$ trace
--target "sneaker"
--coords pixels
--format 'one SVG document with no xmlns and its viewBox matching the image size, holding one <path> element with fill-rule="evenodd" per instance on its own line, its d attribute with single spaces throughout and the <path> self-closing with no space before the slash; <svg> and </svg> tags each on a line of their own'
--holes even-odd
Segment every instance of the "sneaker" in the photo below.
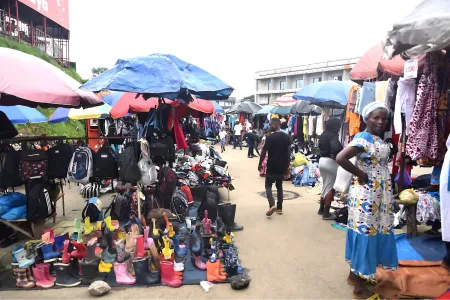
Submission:
<svg viewBox="0 0 450 300">
<path fill-rule="evenodd" d="M 266 216 L 271 216 L 277 209 L 275 205 L 271 207 L 270 208 L 266 213 Z"/>
<path fill-rule="evenodd" d="M 282 215 L 283 213 L 282 209 L 277 209 L 276 212 L 278 215 Z"/>
</svg>

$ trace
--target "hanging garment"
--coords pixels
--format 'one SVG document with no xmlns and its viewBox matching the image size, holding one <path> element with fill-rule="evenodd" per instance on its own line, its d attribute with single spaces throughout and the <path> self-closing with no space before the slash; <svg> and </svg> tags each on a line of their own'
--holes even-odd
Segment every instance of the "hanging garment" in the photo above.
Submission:
<svg viewBox="0 0 450 300">
<path fill-rule="evenodd" d="M 324 131 L 324 126 L 323 115 L 321 115 L 316 118 L 316 134 L 321 136 Z"/>
<path fill-rule="evenodd" d="M 303 129 L 304 139 L 306 142 L 308 133 L 307 126 L 307 117 L 304 117 L 303 120 Z"/>
<path fill-rule="evenodd" d="M 425 59 L 425 63 L 424 70 L 419 82 L 417 93 L 417 97 L 410 126 L 409 137 L 406 146 L 406 152 L 413 160 L 417 160 L 421 158 L 426 157 L 433 159 L 437 159 L 438 144 L 437 121 L 437 62 L 438 56 L 434 53 L 428 53 Z"/>
<path fill-rule="evenodd" d="M 389 108 L 394 111 L 394 107 L 393 106 L 396 93 L 396 81 L 392 80 L 393 79 L 388 79 L 388 82 L 386 90 L 385 100 L 384 104 Z"/>
<path fill-rule="evenodd" d="M 450 190 L 449 181 L 450 173 L 449 175 L 450 167 L 450 150 L 445 155 L 440 177 L 440 207 L 442 230 L 442 240 L 446 242 L 450 242 Z M 450 136 L 449 136 L 446 143 L 447 149 L 450 149 Z"/>
<path fill-rule="evenodd" d="M 360 104 L 357 111 L 356 112 L 361 115 L 364 108 L 369 104 L 375 101 L 375 95 L 376 83 L 374 82 L 364 82 L 362 89 Z"/>
<path fill-rule="evenodd" d="M 357 90 L 350 90 L 351 96 L 349 99 L 347 106 L 347 111 L 350 112 L 354 113 L 355 112 L 355 108 L 357 101 L 357 97 L 359 89 Z"/>
<path fill-rule="evenodd" d="M 361 101 L 362 89 L 359 89 L 356 93 L 356 103 L 354 108 L 354 112 L 357 113 L 360 111 Z"/>
<path fill-rule="evenodd" d="M 388 87 L 388 81 L 378 81 L 380 82 L 376 82 L 376 87 L 375 100 L 376 102 L 385 103 L 386 92 Z"/>
<path fill-rule="evenodd" d="M 188 147 L 185 136 L 184 136 L 182 128 L 178 118 L 173 118 L 173 128 L 177 149 L 184 149 L 188 148 Z"/>
<path fill-rule="evenodd" d="M 301 117 L 299 117 L 295 116 L 297 117 L 294 119 L 294 136 L 297 137 L 298 135 L 298 119 L 301 119 Z"/>
<path fill-rule="evenodd" d="M 308 134 L 309 136 L 313 136 L 314 134 L 314 123 L 315 117 L 311 116 L 309 116 L 308 121 Z"/>
<path fill-rule="evenodd" d="M 402 133 L 402 128 L 401 113 L 405 113 L 406 129 L 406 133 L 409 133 L 410 124 L 413 114 L 416 96 L 415 90 L 416 88 L 415 83 L 415 79 L 406 79 L 400 78 L 398 85 L 394 114 L 394 126 L 397 133 Z"/>
</svg>

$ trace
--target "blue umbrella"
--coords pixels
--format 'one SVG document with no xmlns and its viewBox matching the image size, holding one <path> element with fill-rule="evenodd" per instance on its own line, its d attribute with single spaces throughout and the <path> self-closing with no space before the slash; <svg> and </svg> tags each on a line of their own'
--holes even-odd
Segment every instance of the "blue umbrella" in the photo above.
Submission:
<svg viewBox="0 0 450 300">
<path fill-rule="evenodd" d="M 311 103 L 319 106 L 323 106 L 342 107 L 346 105 L 348 101 L 350 90 L 357 84 L 351 81 L 336 81 L 326 81 L 314 83 L 305 87 L 301 90 L 295 93 L 293 99 L 310 101 Z"/>
<path fill-rule="evenodd" d="M 188 63 L 172 55 L 164 54 L 153 54 L 148 56 L 132 58 L 133 59 L 119 59 L 114 67 L 82 85 L 81 89 L 95 92 L 104 90 L 141 93 L 148 97 L 161 97 L 173 100 L 177 99 L 191 99 L 189 93 L 200 99 L 216 100 L 227 99 L 233 91 L 233 88 L 213 75 L 194 65 Z"/>
<path fill-rule="evenodd" d="M 41 113 L 37 109 L 20 105 L 16 105 L 14 106 L 0 106 L 0 111 L 4 112 L 10 121 L 14 124 L 25 124 L 28 122 L 33 123 L 37 123 L 46 122 L 47 118 Z"/>
<path fill-rule="evenodd" d="M 211 101 L 214 106 L 216 113 L 220 114 L 224 114 L 224 109 L 216 102 L 218 101 Z"/>
<path fill-rule="evenodd" d="M 256 116 L 266 115 L 270 113 L 271 113 L 271 111 L 274 107 L 275 106 L 267 105 L 265 106 L 263 106 L 262 109 L 255 113 Z"/>
<path fill-rule="evenodd" d="M 98 93 L 97 96 L 98 97 L 104 102 L 108 104 L 112 107 L 113 107 L 124 94 L 124 92 L 100 92 L 102 93 Z"/>
</svg>

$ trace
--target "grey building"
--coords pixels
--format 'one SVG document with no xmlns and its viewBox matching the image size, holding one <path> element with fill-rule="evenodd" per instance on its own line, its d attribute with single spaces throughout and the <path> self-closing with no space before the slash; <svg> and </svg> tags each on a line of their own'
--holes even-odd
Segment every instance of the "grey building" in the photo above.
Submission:
<svg viewBox="0 0 450 300">
<path fill-rule="evenodd" d="M 318 63 L 314 63 L 284 68 L 260 71 L 255 73 L 256 85 L 255 102 L 261 105 L 273 103 L 279 97 L 288 93 L 295 93 L 305 86 L 316 82 L 332 80 L 350 80 L 349 72 L 360 58 L 350 58 L 339 60 L 329 61 Z"/>
<path fill-rule="evenodd" d="M 229 97 L 228 99 L 224 100 L 219 100 L 217 101 L 220 106 L 225 110 L 229 109 L 230 108 L 235 104 L 241 101 L 239 100 L 238 100 L 234 97 Z"/>
</svg>

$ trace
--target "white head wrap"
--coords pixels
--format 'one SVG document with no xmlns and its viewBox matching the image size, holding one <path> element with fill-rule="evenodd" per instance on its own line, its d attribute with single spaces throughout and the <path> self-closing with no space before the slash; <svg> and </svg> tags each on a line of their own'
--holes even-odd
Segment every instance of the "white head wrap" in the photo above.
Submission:
<svg viewBox="0 0 450 300">
<path fill-rule="evenodd" d="M 365 123 L 369 114 L 375 110 L 379 109 L 383 109 L 387 111 L 389 114 L 389 109 L 383 104 L 379 102 L 373 102 L 365 106 L 365 107 L 362 112 L 362 116 Z"/>
</svg>

